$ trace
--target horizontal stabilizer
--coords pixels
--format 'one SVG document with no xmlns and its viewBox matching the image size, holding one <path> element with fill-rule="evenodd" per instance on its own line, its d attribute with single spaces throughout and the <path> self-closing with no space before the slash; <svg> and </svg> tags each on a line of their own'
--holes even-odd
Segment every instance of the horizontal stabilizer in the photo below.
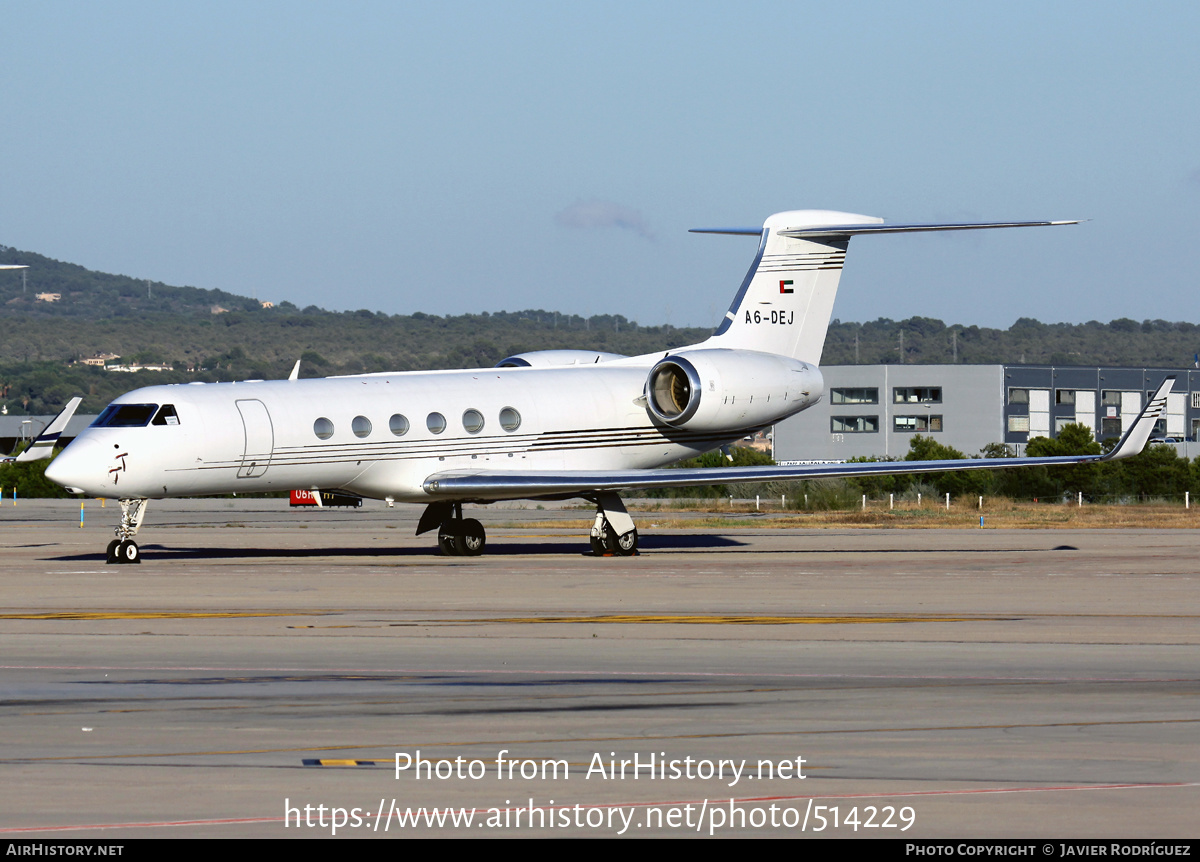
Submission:
<svg viewBox="0 0 1200 862">
<path fill-rule="evenodd" d="M 985 229 L 1024 227 L 1038 227 L 1073 224 L 1079 224 L 1081 220 L 1060 220 L 1055 221 L 986 222 L 958 223 L 886 224 L 860 225 L 835 225 L 779 231 L 780 235 L 796 238 L 847 237 L 856 235 Z"/>
<path fill-rule="evenodd" d="M 689 232 L 694 233 L 722 234 L 729 235 L 742 235 L 761 236 L 763 229 L 762 227 L 728 227 L 726 228 L 703 228 L 689 229 Z"/>
</svg>

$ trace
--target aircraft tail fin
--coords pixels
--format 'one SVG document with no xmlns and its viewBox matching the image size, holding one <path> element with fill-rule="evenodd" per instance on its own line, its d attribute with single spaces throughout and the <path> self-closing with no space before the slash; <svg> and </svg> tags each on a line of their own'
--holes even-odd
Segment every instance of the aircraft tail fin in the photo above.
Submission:
<svg viewBox="0 0 1200 862">
<path fill-rule="evenodd" d="M 40 435 L 31 443 L 29 447 L 20 453 L 15 460 L 20 463 L 45 459 L 51 456 L 61 434 L 64 430 L 81 402 L 83 398 L 76 396 L 70 400 L 61 412 L 48 424 Z"/>
<path fill-rule="evenodd" d="M 887 224 L 881 218 L 841 212 L 818 210 L 787 211 L 770 216 L 761 228 L 719 228 L 695 229 L 691 232 L 760 236 L 758 252 L 727 314 L 705 346 L 760 351 L 786 356 L 819 365 L 850 237 L 860 234 L 958 230 L 1073 224 L 1077 221 Z"/>
</svg>

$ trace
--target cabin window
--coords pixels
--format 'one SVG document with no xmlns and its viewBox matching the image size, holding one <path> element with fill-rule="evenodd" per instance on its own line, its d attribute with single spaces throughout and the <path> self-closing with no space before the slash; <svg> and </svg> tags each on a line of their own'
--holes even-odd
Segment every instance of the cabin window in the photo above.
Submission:
<svg viewBox="0 0 1200 862">
<path fill-rule="evenodd" d="M 389 428 L 392 434 L 399 437 L 405 435 L 408 431 L 410 427 L 409 422 L 405 416 L 401 414 L 393 414 L 389 420 Z"/>
<path fill-rule="evenodd" d="M 430 432 L 434 434 L 439 434 L 445 431 L 447 424 L 445 417 L 441 414 L 437 412 L 432 412 L 427 417 L 427 427 Z"/>
<path fill-rule="evenodd" d="M 358 415 L 352 421 L 352 431 L 357 437 L 362 438 L 369 436 L 372 430 L 372 424 L 366 416 Z"/>
<path fill-rule="evenodd" d="M 521 423 L 521 417 L 519 413 L 516 409 L 510 407 L 506 407 L 501 410 L 499 417 L 500 425 L 506 432 L 512 432 L 518 429 Z"/>
<path fill-rule="evenodd" d="M 463 426 L 466 431 L 473 434 L 481 431 L 484 426 L 484 416 L 477 410 L 471 408 L 464 412 L 462 419 Z"/>
<path fill-rule="evenodd" d="M 92 427 L 142 427 L 148 425 L 158 408 L 157 404 L 111 404 L 92 422 Z"/>
<path fill-rule="evenodd" d="M 315 420 L 313 428 L 315 434 L 318 438 L 323 440 L 328 439 L 334 434 L 334 425 L 330 419 L 322 417 Z"/>
<path fill-rule="evenodd" d="M 169 404 L 164 404 L 158 411 L 152 420 L 152 424 L 157 426 L 168 425 L 174 426 L 179 424 L 179 420 L 174 406 Z"/>
</svg>

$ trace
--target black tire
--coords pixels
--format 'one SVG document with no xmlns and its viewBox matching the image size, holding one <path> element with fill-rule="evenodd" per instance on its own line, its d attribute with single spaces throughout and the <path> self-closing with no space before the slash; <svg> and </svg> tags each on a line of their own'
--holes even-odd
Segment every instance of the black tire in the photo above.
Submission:
<svg viewBox="0 0 1200 862">
<path fill-rule="evenodd" d="M 121 563 L 128 564 L 141 564 L 140 551 L 138 545 L 133 540 L 126 540 L 119 543 L 117 550 L 117 554 Z"/>
<path fill-rule="evenodd" d="M 462 555 L 463 551 L 459 540 L 462 532 L 462 522 L 456 519 L 452 519 L 442 523 L 439 529 L 438 541 L 441 552 L 448 556 L 457 556 Z"/>
<path fill-rule="evenodd" d="M 614 536 L 610 531 L 609 536 L 609 542 L 612 552 L 618 556 L 632 556 L 637 554 L 638 550 L 638 534 L 636 528 L 620 536 Z"/>
<path fill-rule="evenodd" d="M 462 519 L 457 540 L 460 555 L 469 556 L 478 556 L 483 554 L 486 543 L 486 534 L 483 526 L 477 519 Z"/>
<path fill-rule="evenodd" d="M 118 556 L 118 548 L 120 544 L 120 540 L 114 539 L 108 544 L 106 551 L 106 564 L 118 564 L 123 562 Z"/>
<path fill-rule="evenodd" d="M 595 536 L 589 536 L 593 556 L 601 557 L 605 555 L 606 551 L 606 546 L 603 539 Z"/>
</svg>

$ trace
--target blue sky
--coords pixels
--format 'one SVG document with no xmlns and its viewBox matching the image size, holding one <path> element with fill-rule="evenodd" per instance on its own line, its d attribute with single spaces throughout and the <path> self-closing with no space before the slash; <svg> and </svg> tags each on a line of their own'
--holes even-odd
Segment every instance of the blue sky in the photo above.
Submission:
<svg viewBox="0 0 1200 862">
<path fill-rule="evenodd" d="M 879 215 L 891 220 L 1087 218 L 1084 226 L 969 234 L 854 239 L 834 314 L 844 320 L 930 316 L 957 323 L 1008 327 L 1018 316 L 1069 322 L 1123 317 L 1197 321 L 1200 208 L 1200 4 L 1188 3 L 577 3 L 0 2 L 5 37 L 0 56 L 0 243 L 106 271 L 332 308 L 445 314 L 535 308 L 582 314 L 619 313 L 645 324 L 708 325 L 724 312 L 753 254 L 753 239 L 688 235 L 688 227 L 758 224 L 773 211 L 812 207 Z"/>
</svg>

